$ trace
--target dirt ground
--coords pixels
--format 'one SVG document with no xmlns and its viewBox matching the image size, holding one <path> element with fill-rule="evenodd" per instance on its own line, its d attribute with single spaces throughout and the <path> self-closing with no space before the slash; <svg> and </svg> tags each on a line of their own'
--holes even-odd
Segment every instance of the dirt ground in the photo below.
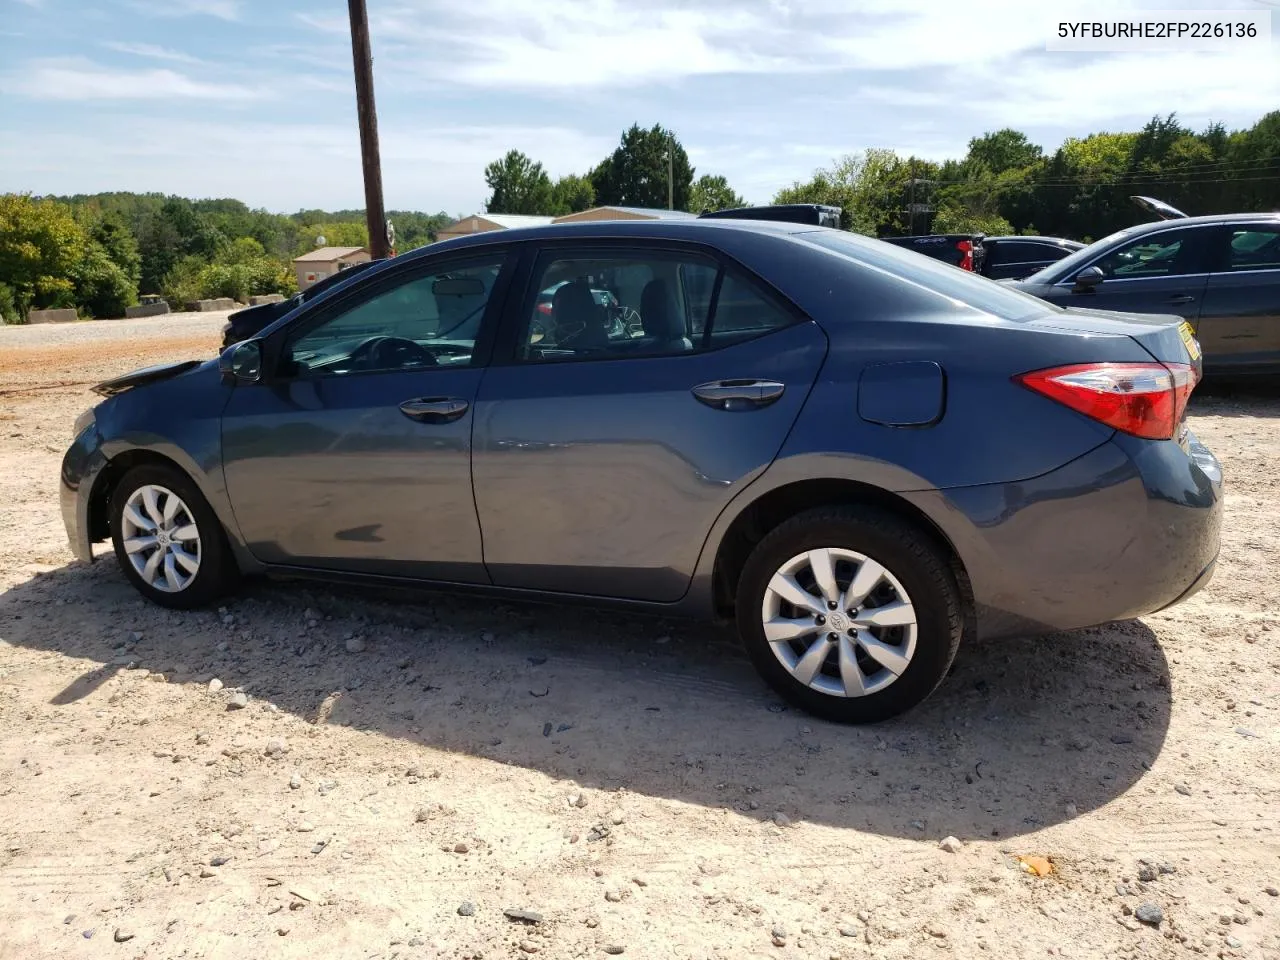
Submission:
<svg viewBox="0 0 1280 960">
<path fill-rule="evenodd" d="M 1186 604 L 1144 620 L 1046 638 L 963 648 L 951 677 L 926 705 L 899 721 L 864 730 L 834 727 L 782 708 L 724 634 L 697 624 L 434 596 L 412 598 L 287 584 L 256 584 L 217 611 L 171 614 L 140 601 L 107 557 L 92 566 L 72 563 L 58 513 L 56 476 L 74 417 L 90 404 L 87 384 L 147 363 L 213 353 L 220 316 L 0 331 L 0 958 L 456 958 L 629 956 L 651 958 L 1183 957 L 1280 958 L 1280 652 L 1280 401 L 1273 390 L 1199 397 L 1193 427 L 1225 463 L 1228 489 L 1222 560 L 1213 584 Z M 1026 873 L 1018 856 L 1049 859 L 1052 875 Z"/>
</svg>

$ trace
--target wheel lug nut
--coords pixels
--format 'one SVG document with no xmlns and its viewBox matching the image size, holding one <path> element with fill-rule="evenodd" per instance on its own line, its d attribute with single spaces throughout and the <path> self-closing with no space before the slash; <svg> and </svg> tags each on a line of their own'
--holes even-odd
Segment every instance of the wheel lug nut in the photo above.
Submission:
<svg viewBox="0 0 1280 960">
<path fill-rule="evenodd" d="M 838 641 L 839 637 L 837 633 L 833 632 L 828 634 L 828 641 L 834 642 Z"/>
<path fill-rule="evenodd" d="M 833 601 L 828 601 L 828 608 L 831 610 L 835 610 L 839 604 Z"/>
<path fill-rule="evenodd" d="M 818 625 L 824 625 L 826 621 L 826 617 L 820 614 L 815 616 L 815 623 Z"/>
<path fill-rule="evenodd" d="M 856 637 L 858 631 L 854 628 L 850 628 L 847 632 L 850 637 Z"/>
</svg>

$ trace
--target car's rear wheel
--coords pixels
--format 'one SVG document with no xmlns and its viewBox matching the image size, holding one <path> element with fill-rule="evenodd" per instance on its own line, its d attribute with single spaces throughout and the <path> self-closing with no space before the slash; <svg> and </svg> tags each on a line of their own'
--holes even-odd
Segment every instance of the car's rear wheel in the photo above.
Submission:
<svg viewBox="0 0 1280 960">
<path fill-rule="evenodd" d="M 186 609 L 205 605 L 229 590 L 236 576 L 220 521 L 192 481 L 176 469 L 160 465 L 143 465 L 128 471 L 112 493 L 110 517 L 111 533 L 116 557 L 127 578 L 146 597 L 161 606 Z"/>
<path fill-rule="evenodd" d="M 755 665 L 767 682 L 786 699 L 817 716 L 843 723 L 872 723 L 893 717 L 923 701 L 941 683 L 955 656 L 963 626 L 959 593 L 946 557 L 930 538 L 893 514 L 873 508 L 835 507 L 815 509 L 795 516 L 767 533 L 749 556 L 739 582 L 736 604 L 738 630 Z"/>
</svg>

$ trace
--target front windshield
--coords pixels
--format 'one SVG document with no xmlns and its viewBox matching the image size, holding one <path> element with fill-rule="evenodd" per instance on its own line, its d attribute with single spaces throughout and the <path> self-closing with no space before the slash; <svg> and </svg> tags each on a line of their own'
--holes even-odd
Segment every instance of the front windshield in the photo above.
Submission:
<svg viewBox="0 0 1280 960">
<path fill-rule="evenodd" d="M 1067 276 L 1099 254 L 1104 247 L 1132 234 L 1136 228 L 1127 228 L 1103 238 L 1076 251 L 1070 255 L 1047 266 L 1025 278 L 1022 282 L 1052 284 Z"/>
</svg>

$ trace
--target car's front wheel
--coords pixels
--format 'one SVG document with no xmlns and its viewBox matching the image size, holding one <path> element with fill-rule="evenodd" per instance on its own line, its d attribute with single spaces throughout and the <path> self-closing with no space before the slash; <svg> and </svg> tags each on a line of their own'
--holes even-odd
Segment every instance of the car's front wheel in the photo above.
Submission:
<svg viewBox="0 0 1280 960">
<path fill-rule="evenodd" d="M 110 516 L 111 536 L 116 557 L 125 575 L 144 596 L 162 606 L 185 609 L 203 606 L 228 591 L 234 579 L 234 570 L 220 522 L 193 482 L 178 470 L 158 464 L 140 466 L 127 471 L 112 494 Z"/>
<path fill-rule="evenodd" d="M 959 593 L 947 560 L 935 544 L 912 525 L 883 510 L 855 507 L 818 508 L 795 516 L 767 533 L 749 556 L 739 582 L 735 609 L 739 632 L 756 667 L 769 684 L 789 701 L 822 718 L 845 723 L 870 723 L 887 719 L 922 702 L 944 678 L 957 651 L 963 623 Z"/>
</svg>

